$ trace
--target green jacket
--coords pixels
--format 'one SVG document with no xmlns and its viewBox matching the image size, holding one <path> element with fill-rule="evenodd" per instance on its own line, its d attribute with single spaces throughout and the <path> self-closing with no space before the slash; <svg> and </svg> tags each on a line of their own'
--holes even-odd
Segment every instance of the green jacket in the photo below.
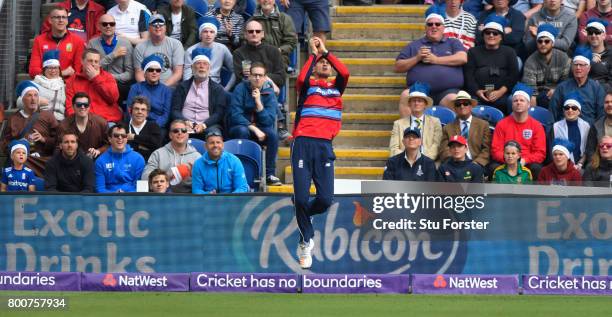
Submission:
<svg viewBox="0 0 612 317">
<path fill-rule="evenodd" d="M 526 167 L 521 165 L 517 172 L 517 175 L 513 176 L 509 175 L 506 164 L 502 164 L 495 169 L 493 175 L 493 183 L 516 184 L 531 184 L 533 178 L 530 170 Z"/>
<path fill-rule="evenodd" d="M 265 43 L 280 48 L 282 55 L 288 56 L 297 46 L 297 37 L 293 21 L 290 16 L 285 13 L 279 11 L 278 6 L 275 6 L 274 12 L 268 16 L 264 16 L 259 5 L 257 7 L 253 15 L 249 20 L 250 21 L 254 20 L 259 22 L 263 25 L 264 35 L 263 43 Z M 243 33 L 241 38 L 245 38 Z"/>
<path fill-rule="evenodd" d="M 198 26 L 197 24 L 195 11 L 188 6 L 183 4 L 182 9 L 181 26 L 181 37 L 180 41 L 185 49 L 195 44 L 199 41 Z M 164 16 L 166 23 L 166 35 L 169 36 L 171 35 L 173 30 L 172 19 L 172 13 L 170 5 L 165 5 L 158 7 L 158 13 Z"/>
</svg>

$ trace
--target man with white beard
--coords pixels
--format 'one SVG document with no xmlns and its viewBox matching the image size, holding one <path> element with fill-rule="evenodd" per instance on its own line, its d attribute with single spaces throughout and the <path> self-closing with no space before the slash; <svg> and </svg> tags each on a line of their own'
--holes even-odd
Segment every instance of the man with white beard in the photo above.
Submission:
<svg viewBox="0 0 612 317">
<path fill-rule="evenodd" d="M 217 130 L 220 134 L 223 129 L 223 120 L 226 108 L 229 101 L 229 96 L 221 85 L 212 80 L 209 75 L 211 62 L 212 50 L 209 48 L 202 48 L 198 47 L 192 51 L 192 77 L 180 83 L 177 87 L 173 95 L 172 106 L 172 119 L 181 119 L 187 121 L 187 128 L 191 136 L 205 140 L 204 136 L 211 130 Z"/>
</svg>

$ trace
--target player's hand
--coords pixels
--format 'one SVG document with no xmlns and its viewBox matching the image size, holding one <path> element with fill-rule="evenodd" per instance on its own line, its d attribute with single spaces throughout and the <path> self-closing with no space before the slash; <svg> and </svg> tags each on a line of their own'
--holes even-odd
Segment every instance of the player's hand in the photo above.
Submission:
<svg viewBox="0 0 612 317">
<path fill-rule="evenodd" d="M 316 37 L 312 37 L 309 41 L 309 46 L 312 53 L 313 54 L 318 55 L 318 49 L 315 41 Z"/>
</svg>

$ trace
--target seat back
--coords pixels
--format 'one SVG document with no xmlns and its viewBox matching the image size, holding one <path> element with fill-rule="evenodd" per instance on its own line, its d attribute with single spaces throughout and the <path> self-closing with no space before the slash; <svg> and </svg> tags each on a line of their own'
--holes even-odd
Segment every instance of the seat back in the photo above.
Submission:
<svg viewBox="0 0 612 317">
<path fill-rule="evenodd" d="M 245 170 L 245 174 L 247 178 L 247 182 L 252 189 L 257 190 L 262 190 L 265 183 L 265 168 L 264 164 L 263 151 L 260 145 L 253 141 L 246 139 L 233 139 L 225 142 L 223 149 L 237 156 L 241 161 Z"/>
<path fill-rule="evenodd" d="M 430 107 L 425 110 L 425 114 L 428 115 L 438 118 L 441 122 L 442 126 L 443 126 L 451 122 L 455 119 L 456 115 L 453 111 L 443 106 L 434 106 Z"/>
<path fill-rule="evenodd" d="M 205 142 L 202 140 L 194 138 L 190 138 L 188 141 L 188 145 L 189 144 L 195 148 L 200 154 L 204 155 L 204 154 L 206 151 L 205 146 Z"/>
<path fill-rule="evenodd" d="M 490 128 L 493 129 L 500 120 L 504 118 L 504 114 L 498 109 L 494 107 L 483 105 L 479 105 L 472 108 L 472 115 L 482 119 L 488 121 Z"/>
<path fill-rule="evenodd" d="M 196 14 L 196 18 L 203 17 L 208 11 L 208 6 L 203 2 L 205 1 L 197 0 L 185 0 L 185 4 L 190 7 L 194 10 Z"/>
<path fill-rule="evenodd" d="M 529 115 L 542 124 L 546 132 L 548 133 L 553 126 L 555 121 L 554 120 L 553 114 L 547 109 L 542 107 L 536 106 L 534 107 L 530 107 L 529 111 Z"/>
</svg>

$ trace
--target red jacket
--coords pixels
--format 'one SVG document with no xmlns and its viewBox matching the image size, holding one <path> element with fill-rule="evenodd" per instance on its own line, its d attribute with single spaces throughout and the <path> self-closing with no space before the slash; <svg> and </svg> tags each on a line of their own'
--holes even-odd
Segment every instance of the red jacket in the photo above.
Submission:
<svg viewBox="0 0 612 317">
<path fill-rule="evenodd" d="M 542 168 L 539 174 L 538 178 L 538 182 L 549 184 L 570 185 L 574 185 L 578 186 L 582 184 L 582 178 L 580 172 L 576 169 L 574 164 L 568 160 L 568 164 L 566 170 L 562 172 L 558 171 L 553 162 Z"/>
<path fill-rule="evenodd" d="M 318 57 L 312 54 L 304 65 L 297 80 L 296 87 L 299 96 L 293 134 L 294 138 L 301 136 L 331 140 L 339 133 L 341 126 L 341 115 L 343 107 L 342 100 L 342 95 L 348 83 L 349 75 L 349 70 L 343 63 L 329 52 L 326 58 L 337 73 L 336 78 L 329 82 L 325 80 L 316 80 L 310 78 Z"/>
<path fill-rule="evenodd" d="M 508 141 L 513 140 L 519 143 L 522 151 L 521 156 L 526 163 L 524 164 L 537 163 L 542 163 L 546 155 L 546 137 L 545 132 L 541 124 L 530 116 L 525 123 L 518 123 L 511 114 L 497 123 L 494 131 L 491 149 L 491 155 L 494 161 L 504 163 L 504 144 Z"/>
<path fill-rule="evenodd" d="M 98 21 L 101 16 L 106 13 L 104 7 L 97 3 L 92 0 L 88 2 L 87 8 L 86 21 L 87 39 L 90 39 L 100 34 L 100 30 L 98 28 Z M 41 28 L 41 34 L 47 32 L 51 31 L 51 26 L 48 18 L 46 18 Z M 56 5 L 66 8 L 70 13 L 72 2 L 74 0 L 67 0 Z"/>
<path fill-rule="evenodd" d="M 37 75 L 42 74 L 42 66 L 43 62 L 42 58 L 45 51 L 49 50 L 58 49 L 60 52 L 60 69 L 63 70 L 70 66 L 78 73 L 81 71 L 81 62 L 82 54 L 85 48 L 85 42 L 79 37 L 68 32 L 63 39 L 62 38 L 58 44 L 54 41 L 50 32 L 46 32 L 36 37 L 33 44 L 32 50 L 32 54 L 30 59 L 29 72 L 30 77 L 33 78 Z"/>
<path fill-rule="evenodd" d="M 98 115 L 110 122 L 120 122 L 122 118 L 122 112 L 118 105 L 119 91 L 114 77 L 109 73 L 100 68 L 100 74 L 91 80 L 84 74 L 78 73 L 70 77 L 66 82 L 66 117 L 74 113 L 72 106 L 72 99 L 76 92 L 86 92 L 90 98 L 90 112 Z"/>
</svg>

